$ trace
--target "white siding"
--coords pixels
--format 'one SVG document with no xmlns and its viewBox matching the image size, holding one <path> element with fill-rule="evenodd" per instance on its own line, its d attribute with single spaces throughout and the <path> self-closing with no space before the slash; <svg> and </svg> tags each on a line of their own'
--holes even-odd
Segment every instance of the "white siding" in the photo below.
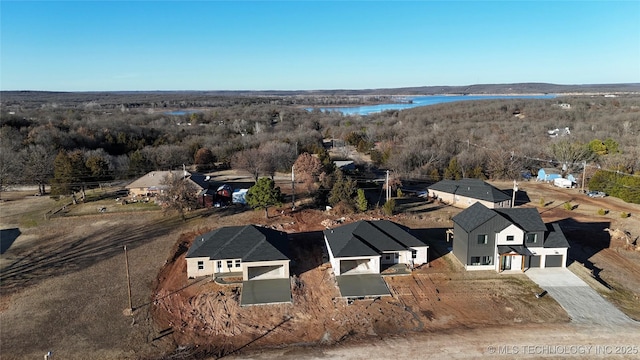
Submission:
<svg viewBox="0 0 640 360">
<path fill-rule="evenodd" d="M 428 263 L 428 246 L 423 246 L 425 247 L 415 247 L 411 248 L 416 251 L 417 251 L 415 259 L 412 259 L 414 265 L 419 265 Z"/>
<path fill-rule="evenodd" d="M 512 224 L 500 232 L 496 234 L 496 245 L 523 245 L 524 241 L 524 234 L 523 230 Z M 514 236 L 514 241 L 507 241 L 507 236 Z"/>
<path fill-rule="evenodd" d="M 534 248 L 529 248 L 532 254 L 541 256 L 540 264 L 540 268 L 546 268 L 546 255 L 562 255 L 563 257 L 562 267 L 566 267 L 567 259 L 567 248 L 546 248 L 538 247 Z"/>
<path fill-rule="evenodd" d="M 207 257 L 201 257 L 199 258 L 187 258 L 187 274 L 189 278 L 193 278 L 210 275 L 214 275 L 214 263 Z M 202 260 L 204 268 L 200 270 L 198 267 L 198 262 Z"/>
<path fill-rule="evenodd" d="M 430 197 L 438 198 L 442 201 L 453 206 L 460 208 L 467 208 L 474 204 L 474 203 L 478 202 L 490 209 L 499 208 L 509 208 L 510 206 L 511 200 L 506 200 L 499 203 L 494 203 L 490 201 L 481 200 L 474 198 L 459 195 L 455 195 L 450 193 L 434 190 L 430 190 Z"/>
</svg>

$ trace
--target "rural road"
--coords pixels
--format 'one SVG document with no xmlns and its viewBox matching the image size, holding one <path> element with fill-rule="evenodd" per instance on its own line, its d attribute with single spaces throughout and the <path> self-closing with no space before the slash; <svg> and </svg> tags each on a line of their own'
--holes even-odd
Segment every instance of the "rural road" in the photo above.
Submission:
<svg viewBox="0 0 640 360">
<path fill-rule="evenodd" d="M 640 355 L 640 324 L 617 325 L 604 328 L 594 325 L 568 324 L 516 324 L 499 327 L 455 330 L 430 334 L 422 333 L 372 339 L 361 342 L 325 348 L 321 347 L 290 347 L 224 357 L 229 360 L 299 360 L 315 360 L 338 359 L 342 360 L 371 359 L 476 359 L 480 358 L 495 359 L 531 358 L 540 359 L 580 358 L 599 359 L 637 359 Z"/>
</svg>

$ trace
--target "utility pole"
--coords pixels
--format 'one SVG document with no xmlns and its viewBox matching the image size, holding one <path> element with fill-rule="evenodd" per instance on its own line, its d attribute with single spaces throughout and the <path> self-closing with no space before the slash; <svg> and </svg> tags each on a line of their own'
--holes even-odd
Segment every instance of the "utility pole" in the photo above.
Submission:
<svg viewBox="0 0 640 360">
<path fill-rule="evenodd" d="M 295 179 L 294 166 L 292 166 L 291 174 L 292 188 L 292 211 L 295 211 Z"/>
<path fill-rule="evenodd" d="M 584 187 L 585 183 L 586 173 L 586 161 L 583 161 L 583 172 L 582 179 L 581 192 L 584 193 L 585 193 Z"/>
<path fill-rule="evenodd" d="M 391 194 L 390 184 L 389 177 L 389 170 L 387 170 L 386 173 L 386 200 L 387 202 L 390 200 Z"/>
<path fill-rule="evenodd" d="M 131 283 L 130 279 L 129 266 L 127 250 L 127 246 L 125 245 L 124 244 L 125 264 L 127 278 L 128 292 L 128 296 L 129 308 L 124 311 L 129 315 L 133 315 L 132 297 L 131 292 Z"/>
<path fill-rule="evenodd" d="M 516 192 L 518 191 L 518 185 L 515 179 L 513 182 L 513 193 L 512 197 L 511 208 L 515 207 Z"/>
</svg>

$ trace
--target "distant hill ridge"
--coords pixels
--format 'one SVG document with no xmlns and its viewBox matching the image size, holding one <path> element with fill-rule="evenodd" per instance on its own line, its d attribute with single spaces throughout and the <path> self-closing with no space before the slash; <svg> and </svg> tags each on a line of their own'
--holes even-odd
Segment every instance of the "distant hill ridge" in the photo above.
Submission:
<svg viewBox="0 0 640 360">
<path fill-rule="evenodd" d="M 468 94 L 481 95 L 556 94 L 640 94 L 640 83 L 565 85 L 545 83 L 514 83 L 512 84 L 480 84 L 461 86 L 431 86 L 375 89 L 293 90 L 282 90 L 238 91 L 222 90 L 200 91 L 103 91 L 71 92 L 47 91 L 0 91 L 0 103 L 3 107 L 20 105 L 28 108 L 45 104 L 54 104 L 58 106 L 85 107 L 95 105 L 110 107 L 124 105 L 129 108 L 142 108 L 146 107 L 161 108 L 180 108 L 209 107 L 232 103 L 237 105 L 258 103 L 288 105 L 315 104 L 315 97 L 343 97 L 342 104 L 382 103 L 392 101 L 391 96 L 450 95 L 464 95 Z M 371 99 L 348 99 L 359 96 L 380 97 Z"/>
</svg>

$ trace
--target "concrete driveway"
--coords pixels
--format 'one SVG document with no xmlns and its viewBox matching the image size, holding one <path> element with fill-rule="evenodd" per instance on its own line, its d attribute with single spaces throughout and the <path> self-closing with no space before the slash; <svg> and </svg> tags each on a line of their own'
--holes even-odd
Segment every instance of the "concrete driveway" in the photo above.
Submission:
<svg viewBox="0 0 640 360">
<path fill-rule="evenodd" d="M 525 273 L 531 280 L 535 282 L 558 302 L 567 312 L 574 323 L 584 324 L 605 325 L 619 325 L 635 323 L 635 322 L 619 310 L 612 304 L 606 300 L 590 287 L 576 275 L 566 268 L 548 268 L 546 269 L 529 269 Z"/>
</svg>

